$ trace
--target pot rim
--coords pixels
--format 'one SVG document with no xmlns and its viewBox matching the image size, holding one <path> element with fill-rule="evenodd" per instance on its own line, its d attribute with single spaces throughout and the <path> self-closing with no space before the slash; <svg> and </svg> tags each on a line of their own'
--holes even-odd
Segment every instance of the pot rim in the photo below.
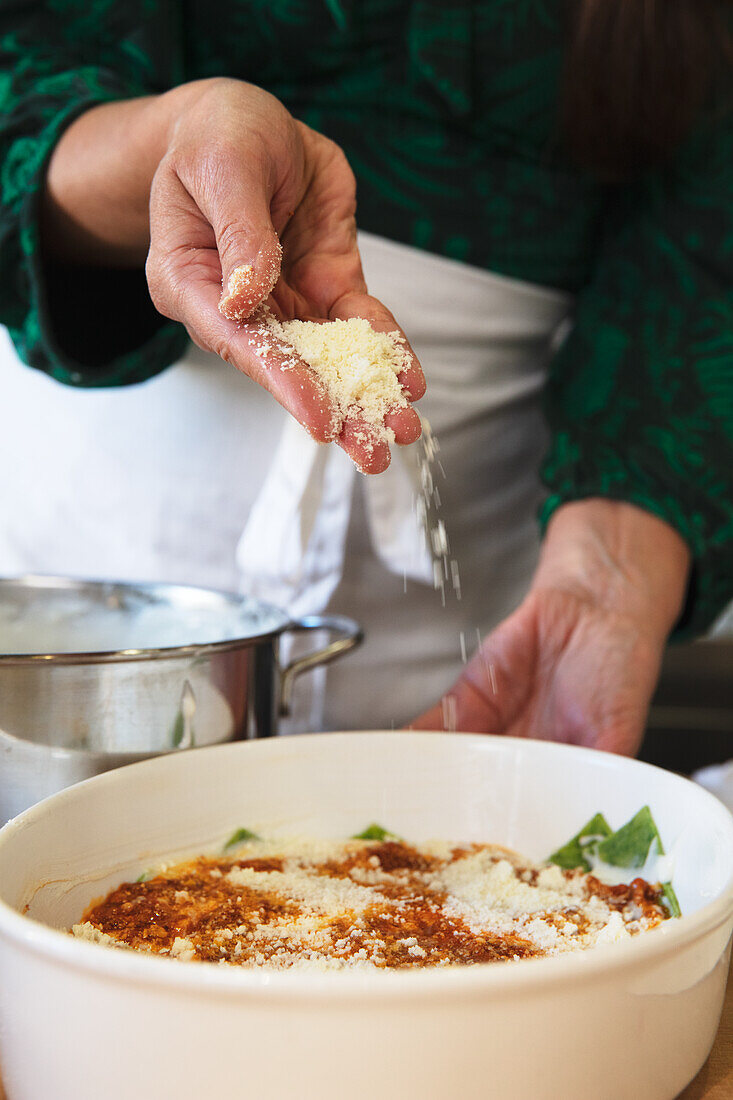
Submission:
<svg viewBox="0 0 733 1100">
<path fill-rule="evenodd" d="M 294 621 L 285 611 L 266 601 L 204 586 L 186 585 L 163 582 L 132 582 L 78 578 L 57 575 L 28 574 L 15 577 L 0 577 L 0 594 L 7 588 L 18 587 L 31 589 L 42 588 L 82 592 L 89 589 L 95 592 L 119 589 L 130 592 L 137 591 L 153 596 L 157 594 L 171 596 L 177 593 L 196 593 L 219 597 L 234 611 L 243 600 L 249 600 L 279 617 L 278 625 L 259 633 L 227 638 L 217 642 L 190 643 L 186 645 L 53 653 L 0 654 L 0 668 L 9 666 L 72 665 L 90 665 L 165 660 L 188 659 L 236 650 L 254 644 L 272 641 L 294 625 Z"/>
</svg>

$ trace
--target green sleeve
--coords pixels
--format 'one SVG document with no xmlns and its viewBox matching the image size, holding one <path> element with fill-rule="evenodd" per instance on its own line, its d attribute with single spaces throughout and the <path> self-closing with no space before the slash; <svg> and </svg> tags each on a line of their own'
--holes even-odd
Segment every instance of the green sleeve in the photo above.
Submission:
<svg viewBox="0 0 733 1100">
<path fill-rule="evenodd" d="M 0 323 L 6 324 L 21 359 L 62 382 L 82 386 L 109 386 L 143 381 L 174 361 L 186 345 L 185 331 L 156 313 L 148 295 L 143 271 L 114 271 L 55 266 L 43 257 L 39 203 L 49 158 L 64 129 L 81 113 L 97 104 L 163 90 L 177 77 L 175 49 L 156 46 L 156 42 L 175 42 L 174 28 L 170 26 L 174 6 L 165 0 L 58 0 L 52 5 L 27 0 L 22 6 L 11 0 L 0 0 Z"/>
<path fill-rule="evenodd" d="M 686 609 L 675 633 L 686 637 L 703 632 L 733 597 L 733 126 L 729 123 L 701 131 L 666 169 L 608 197 L 603 234 L 591 282 L 579 295 L 574 328 L 552 364 L 545 406 L 554 438 L 542 472 L 550 494 L 540 517 L 545 524 L 562 503 L 595 495 L 634 503 L 667 521 L 684 537 L 693 554 L 693 571 Z"/>
</svg>

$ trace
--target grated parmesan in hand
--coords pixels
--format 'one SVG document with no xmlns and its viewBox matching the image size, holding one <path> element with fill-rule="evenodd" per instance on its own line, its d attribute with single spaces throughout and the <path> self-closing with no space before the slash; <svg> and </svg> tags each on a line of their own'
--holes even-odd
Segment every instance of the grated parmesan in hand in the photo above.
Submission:
<svg viewBox="0 0 733 1100">
<path fill-rule="evenodd" d="M 295 320 L 281 322 L 269 311 L 265 317 L 265 323 L 272 333 L 291 346 L 320 378 L 336 408 L 342 425 L 347 418 L 357 416 L 372 425 L 376 438 L 394 442 L 394 434 L 384 423 L 385 414 L 395 409 L 408 406 L 408 401 L 397 376 L 409 366 L 411 361 L 400 332 L 383 333 L 374 329 L 366 319 L 356 318 L 321 323 Z"/>
</svg>

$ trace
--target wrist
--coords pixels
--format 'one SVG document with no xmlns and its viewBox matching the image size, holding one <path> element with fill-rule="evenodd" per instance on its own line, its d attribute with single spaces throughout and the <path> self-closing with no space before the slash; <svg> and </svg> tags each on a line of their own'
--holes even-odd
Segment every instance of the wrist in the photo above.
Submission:
<svg viewBox="0 0 733 1100">
<path fill-rule="evenodd" d="M 680 615 L 684 602 L 690 570 L 690 552 L 682 537 L 667 523 L 635 505 L 599 498 L 592 498 L 562 505 L 553 515 L 548 526 L 532 588 L 561 588 L 633 621 L 642 632 L 665 640 Z"/>
</svg>

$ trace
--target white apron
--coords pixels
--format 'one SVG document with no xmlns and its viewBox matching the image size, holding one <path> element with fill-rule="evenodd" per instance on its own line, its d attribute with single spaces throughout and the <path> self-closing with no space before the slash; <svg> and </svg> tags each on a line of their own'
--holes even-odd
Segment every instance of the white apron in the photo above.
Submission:
<svg viewBox="0 0 733 1100">
<path fill-rule="evenodd" d="M 521 283 L 362 233 L 360 243 L 369 291 L 390 305 L 426 369 L 428 393 L 418 406 L 441 446 L 432 463 L 426 463 L 424 441 L 396 451 L 388 473 L 365 479 L 336 446 L 317 447 L 266 393 L 231 367 L 193 347 L 181 363 L 142 385 L 104 390 L 74 390 L 18 364 L 8 340 L 0 350 L 0 470 L 0 576 L 34 572 L 133 580 L 161 580 L 252 592 L 298 615 L 328 609 L 355 616 L 364 626 L 368 639 L 360 651 L 300 681 L 291 729 L 388 727 L 402 724 L 434 701 L 451 683 L 477 638 L 514 608 L 526 589 L 538 554 L 536 511 L 541 495 L 537 472 L 547 441 L 539 403 L 553 336 L 571 308 L 569 295 Z M 419 522 L 421 487 L 427 489 L 430 553 Z"/>
</svg>

